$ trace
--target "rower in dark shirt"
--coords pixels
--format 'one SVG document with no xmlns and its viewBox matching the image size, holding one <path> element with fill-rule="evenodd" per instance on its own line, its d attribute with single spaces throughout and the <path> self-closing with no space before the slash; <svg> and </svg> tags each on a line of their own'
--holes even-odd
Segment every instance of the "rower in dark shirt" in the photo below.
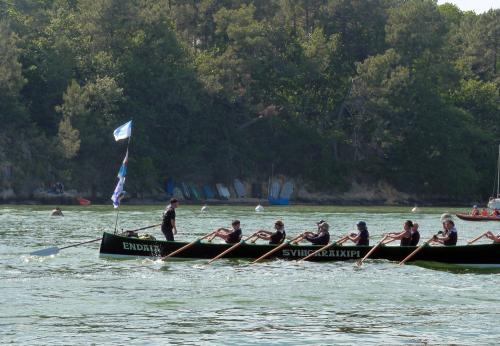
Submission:
<svg viewBox="0 0 500 346">
<path fill-rule="evenodd" d="M 329 227 L 328 223 L 324 222 L 318 224 L 318 231 L 317 233 L 309 232 L 305 232 L 304 235 L 305 235 L 304 239 L 310 242 L 314 245 L 325 245 L 329 243 L 330 238 L 329 231 Z"/>
<path fill-rule="evenodd" d="M 455 227 L 454 223 L 450 218 L 443 223 L 445 231 L 444 230 L 443 236 L 439 236 L 435 235 L 432 241 L 440 243 L 446 246 L 451 246 L 456 245 L 458 238 L 458 233 Z"/>
<path fill-rule="evenodd" d="M 413 226 L 411 232 L 411 237 L 410 246 L 417 246 L 419 242 L 420 238 L 420 234 L 418 230 L 419 226 L 419 224 L 417 223 L 413 223 Z"/>
<path fill-rule="evenodd" d="M 274 232 L 263 230 L 258 231 L 257 236 L 258 238 L 266 240 L 269 240 L 269 244 L 281 244 L 285 239 L 286 234 L 284 226 L 284 224 L 281 220 L 277 220 L 274 225 L 274 227 L 276 231 Z"/>
<path fill-rule="evenodd" d="M 394 240 L 400 240 L 400 246 L 409 246 L 411 242 L 413 223 L 411 220 L 406 220 L 403 226 L 403 231 L 395 233 L 389 233 L 386 235 L 388 238 L 392 238 Z"/>
<path fill-rule="evenodd" d="M 215 237 L 219 237 L 225 240 L 226 243 L 231 244 L 237 243 L 241 241 L 242 235 L 242 231 L 240 227 L 240 221 L 235 219 L 232 223 L 232 229 L 222 228 L 217 229 L 214 234 L 210 240 L 211 240 Z"/>
<path fill-rule="evenodd" d="M 358 233 L 352 233 L 348 236 L 348 240 L 350 240 L 356 244 L 358 246 L 368 246 L 369 244 L 369 233 L 367 227 L 366 222 L 360 220 L 357 224 Z"/>
</svg>

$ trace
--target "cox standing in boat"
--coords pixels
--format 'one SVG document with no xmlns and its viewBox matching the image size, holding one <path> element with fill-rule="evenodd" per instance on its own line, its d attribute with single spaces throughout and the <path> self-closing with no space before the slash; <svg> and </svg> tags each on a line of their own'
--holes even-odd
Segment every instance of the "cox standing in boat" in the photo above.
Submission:
<svg viewBox="0 0 500 346">
<path fill-rule="evenodd" d="M 163 215 L 163 219 L 161 227 L 161 231 L 165 236 L 167 241 L 174 241 L 174 237 L 177 233 L 176 222 L 176 214 L 175 210 L 178 206 L 178 199 L 172 198 Z"/>
</svg>

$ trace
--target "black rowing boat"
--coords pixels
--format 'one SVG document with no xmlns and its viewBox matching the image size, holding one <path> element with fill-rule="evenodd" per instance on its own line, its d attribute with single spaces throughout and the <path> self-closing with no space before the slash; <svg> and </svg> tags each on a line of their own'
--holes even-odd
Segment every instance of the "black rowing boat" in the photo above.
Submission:
<svg viewBox="0 0 500 346">
<path fill-rule="evenodd" d="M 467 245 L 459 246 L 426 246 L 411 259 L 411 261 L 429 261 L 481 268 L 494 267 L 500 267 L 500 243 L 496 244 Z M 155 258 L 163 257 L 187 244 L 186 242 L 174 242 L 154 240 L 147 240 L 104 232 L 100 247 L 100 257 L 117 258 L 138 258 L 142 257 Z M 316 261 L 344 261 L 360 259 L 370 250 L 372 246 L 334 246 L 315 255 L 311 260 Z M 230 244 L 200 242 L 174 256 L 175 258 L 192 259 L 211 259 L 230 247 Z M 381 246 L 369 257 L 373 259 L 382 259 L 399 262 L 417 248 L 412 246 L 403 247 L 397 246 Z M 274 245 L 249 244 L 245 243 L 228 254 L 224 258 L 238 258 L 255 259 L 273 249 Z M 269 258 L 277 258 L 294 260 L 301 259 L 319 248 L 319 246 L 309 245 L 288 245 L 275 253 Z"/>
</svg>

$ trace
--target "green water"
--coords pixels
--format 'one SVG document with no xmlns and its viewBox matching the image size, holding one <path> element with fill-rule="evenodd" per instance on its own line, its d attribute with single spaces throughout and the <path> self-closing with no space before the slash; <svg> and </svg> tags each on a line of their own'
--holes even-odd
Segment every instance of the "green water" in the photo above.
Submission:
<svg viewBox="0 0 500 346">
<path fill-rule="evenodd" d="M 497 295 L 500 284 L 500 274 L 439 271 L 411 265 L 400 267 L 391 262 L 369 260 L 360 268 L 349 262 L 315 263 L 298 263 L 291 261 L 270 261 L 250 267 L 246 261 L 221 260 L 208 267 L 201 261 L 181 261 L 167 262 L 144 260 L 115 261 L 97 258 L 99 242 L 63 250 L 53 257 L 29 257 L 28 252 L 53 246 L 64 246 L 99 237 L 114 226 L 115 212 L 108 206 L 63 207 L 64 217 L 49 217 L 52 207 L 2 206 L 0 213 L 0 344 L 43 345 L 201 345 L 245 345 L 268 344 L 280 345 L 379 344 L 498 344 L 500 339 L 500 300 Z M 262 213 L 256 213 L 252 206 L 210 206 L 210 213 L 202 214 L 199 206 L 182 206 L 177 210 L 178 240 L 191 240 L 217 227 L 229 225 L 232 219 L 241 218 L 244 233 L 249 234 L 258 228 L 270 228 L 278 217 L 284 221 L 289 236 L 312 228 L 317 220 L 324 219 L 330 222 L 333 239 L 353 229 L 356 221 L 365 219 L 374 241 L 384 232 L 399 230 L 407 218 L 420 222 L 423 240 L 440 229 L 439 214 L 445 211 L 457 211 L 450 208 L 423 209 L 417 214 L 411 214 L 409 208 L 323 207 L 301 206 L 268 208 Z M 162 206 L 130 207 L 121 208 L 119 228 L 132 229 L 161 222 Z M 471 223 L 456 221 L 461 244 L 488 229 L 499 233 L 500 223 Z M 161 238 L 161 232 L 157 228 L 147 232 Z"/>
</svg>

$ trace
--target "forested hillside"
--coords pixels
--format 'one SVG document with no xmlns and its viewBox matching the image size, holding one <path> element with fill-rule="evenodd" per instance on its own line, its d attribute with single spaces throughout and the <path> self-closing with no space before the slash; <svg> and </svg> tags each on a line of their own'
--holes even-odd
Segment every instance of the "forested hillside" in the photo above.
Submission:
<svg viewBox="0 0 500 346">
<path fill-rule="evenodd" d="M 344 191 L 354 183 L 375 184 L 382 181 L 414 196 L 440 196 L 448 200 L 485 198 L 491 193 L 500 138 L 500 9 L 479 15 L 429 0 L 15 0 L 0 0 L 0 190 L 12 189 L 17 195 L 29 195 L 35 188 L 46 187 L 57 181 L 90 195 L 111 195 L 126 144 L 113 142 L 112 130 L 132 118 L 134 122 L 127 185 L 128 192 L 149 192 L 162 187 L 167 177 L 200 183 L 226 181 L 235 178 L 266 181 L 274 163 L 274 173 L 302 180 L 318 190 Z"/>
</svg>

